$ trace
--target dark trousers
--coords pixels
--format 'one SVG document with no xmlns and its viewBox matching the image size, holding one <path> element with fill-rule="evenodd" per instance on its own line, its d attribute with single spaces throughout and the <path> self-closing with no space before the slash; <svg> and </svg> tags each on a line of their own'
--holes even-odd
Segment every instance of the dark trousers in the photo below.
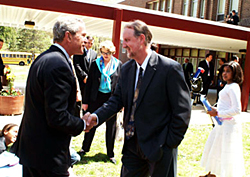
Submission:
<svg viewBox="0 0 250 177">
<path fill-rule="evenodd" d="M 110 158 L 114 157 L 114 146 L 116 130 L 116 120 L 117 116 L 116 115 L 112 117 L 107 121 L 106 122 L 106 142 L 107 154 Z M 106 102 L 109 98 L 111 94 L 110 93 L 106 94 L 104 93 L 98 92 L 97 101 L 89 103 L 88 111 L 92 113 L 93 112 L 97 109 L 102 106 L 102 104 Z M 84 140 L 82 146 L 82 148 L 85 152 L 89 152 L 91 146 L 96 130 L 97 127 L 93 127 L 88 133 L 85 133 Z"/>
<path fill-rule="evenodd" d="M 149 177 L 147 176 L 156 177 L 176 177 L 177 171 L 177 149 L 172 149 L 165 146 L 162 147 L 163 151 L 162 157 L 159 161 L 153 162 L 149 161 L 143 153 L 139 145 L 137 140 L 136 135 L 131 138 L 132 139 L 126 140 L 125 141 L 123 152 L 122 163 L 123 163 L 121 171 L 121 177 Z"/>
<path fill-rule="evenodd" d="M 68 172 L 62 173 L 57 173 L 50 171 L 41 170 L 29 167 L 23 165 L 23 177 L 68 177 L 69 175 L 69 173 Z"/>
</svg>

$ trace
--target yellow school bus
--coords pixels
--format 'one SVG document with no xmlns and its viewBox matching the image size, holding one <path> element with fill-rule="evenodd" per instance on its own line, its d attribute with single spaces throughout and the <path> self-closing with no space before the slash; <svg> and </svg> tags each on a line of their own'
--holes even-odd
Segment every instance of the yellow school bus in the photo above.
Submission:
<svg viewBox="0 0 250 177">
<path fill-rule="evenodd" d="M 15 64 L 20 65 L 22 66 L 31 64 L 34 59 L 35 59 L 37 55 L 38 57 L 38 54 L 34 54 L 25 52 L 10 52 L 0 51 L 0 54 L 2 58 L 4 64 Z"/>
</svg>

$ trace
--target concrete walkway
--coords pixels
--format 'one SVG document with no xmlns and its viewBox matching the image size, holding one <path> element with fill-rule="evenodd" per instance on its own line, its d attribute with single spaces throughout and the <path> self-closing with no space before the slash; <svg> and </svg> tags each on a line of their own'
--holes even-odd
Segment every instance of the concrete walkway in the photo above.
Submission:
<svg viewBox="0 0 250 177">
<path fill-rule="evenodd" d="M 211 124 L 212 122 L 210 117 L 206 112 L 203 106 L 202 105 L 198 105 L 196 106 L 192 106 L 192 108 L 191 119 L 190 124 Z M 2 129 L 4 125 L 8 124 L 9 123 L 15 123 L 19 125 L 20 125 L 22 117 L 22 115 L 8 116 L 1 116 L 0 114 L 0 129 Z M 210 89 L 208 95 L 208 99 L 212 106 L 215 102 L 216 96 L 216 90 L 212 89 Z M 242 121 L 245 122 L 250 122 L 250 106 L 248 106 L 248 112 L 242 112 Z"/>
</svg>

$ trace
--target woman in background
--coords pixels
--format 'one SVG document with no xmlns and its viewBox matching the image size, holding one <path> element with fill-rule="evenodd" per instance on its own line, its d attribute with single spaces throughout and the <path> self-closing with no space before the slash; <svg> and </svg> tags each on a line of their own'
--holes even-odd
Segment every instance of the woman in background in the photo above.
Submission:
<svg viewBox="0 0 250 177">
<path fill-rule="evenodd" d="M 121 61 L 112 56 L 115 52 L 115 47 L 111 41 L 105 41 L 100 44 L 101 57 L 95 60 L 91 65 L 85 89 L 83 100 L 83 109 L 92 113 L 100 107 L 108 100 L 114 91 L 120 74 L 121 65 Z M 107 154 L 109 158 L 112 163 L 116 164 L 116 161 L 114 157 L 114 145 L 116 130 L 116 115 L 112 116 L 106 123 L 106 142 Z M 93 127 L 89 132 L 85 134 L 83 143 L 82 148 L 79 153 L 83 155 L 87 152 L 89 152 L 92 141 L 97 127 Z"/>
</svg>

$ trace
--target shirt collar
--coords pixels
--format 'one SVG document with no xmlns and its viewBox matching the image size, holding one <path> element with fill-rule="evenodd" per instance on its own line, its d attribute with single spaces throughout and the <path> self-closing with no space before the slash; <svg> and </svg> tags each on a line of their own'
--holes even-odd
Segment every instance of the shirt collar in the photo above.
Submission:
<svg viewBox="0 0 250 177">
<path fill-rule="evenodd" d="M 151 57 L 152 53 L 152 50 L 150 49 L 149 48 L 148 53 L 146 57 L 141 66 L 140 66 L 136 61 L 137 67 L 138 70 L 140 67 L 144 68 L 143 69 L 143 71 L 145 71 L 150 57 Z"/>
<path fill-rule="evenodd" d="M 57 47 L 64 53 L 68 60 L 70 58 L 68 54 L 64 48 L 60 45 L 57 43 L 52 44 Z"/>
</svg>

